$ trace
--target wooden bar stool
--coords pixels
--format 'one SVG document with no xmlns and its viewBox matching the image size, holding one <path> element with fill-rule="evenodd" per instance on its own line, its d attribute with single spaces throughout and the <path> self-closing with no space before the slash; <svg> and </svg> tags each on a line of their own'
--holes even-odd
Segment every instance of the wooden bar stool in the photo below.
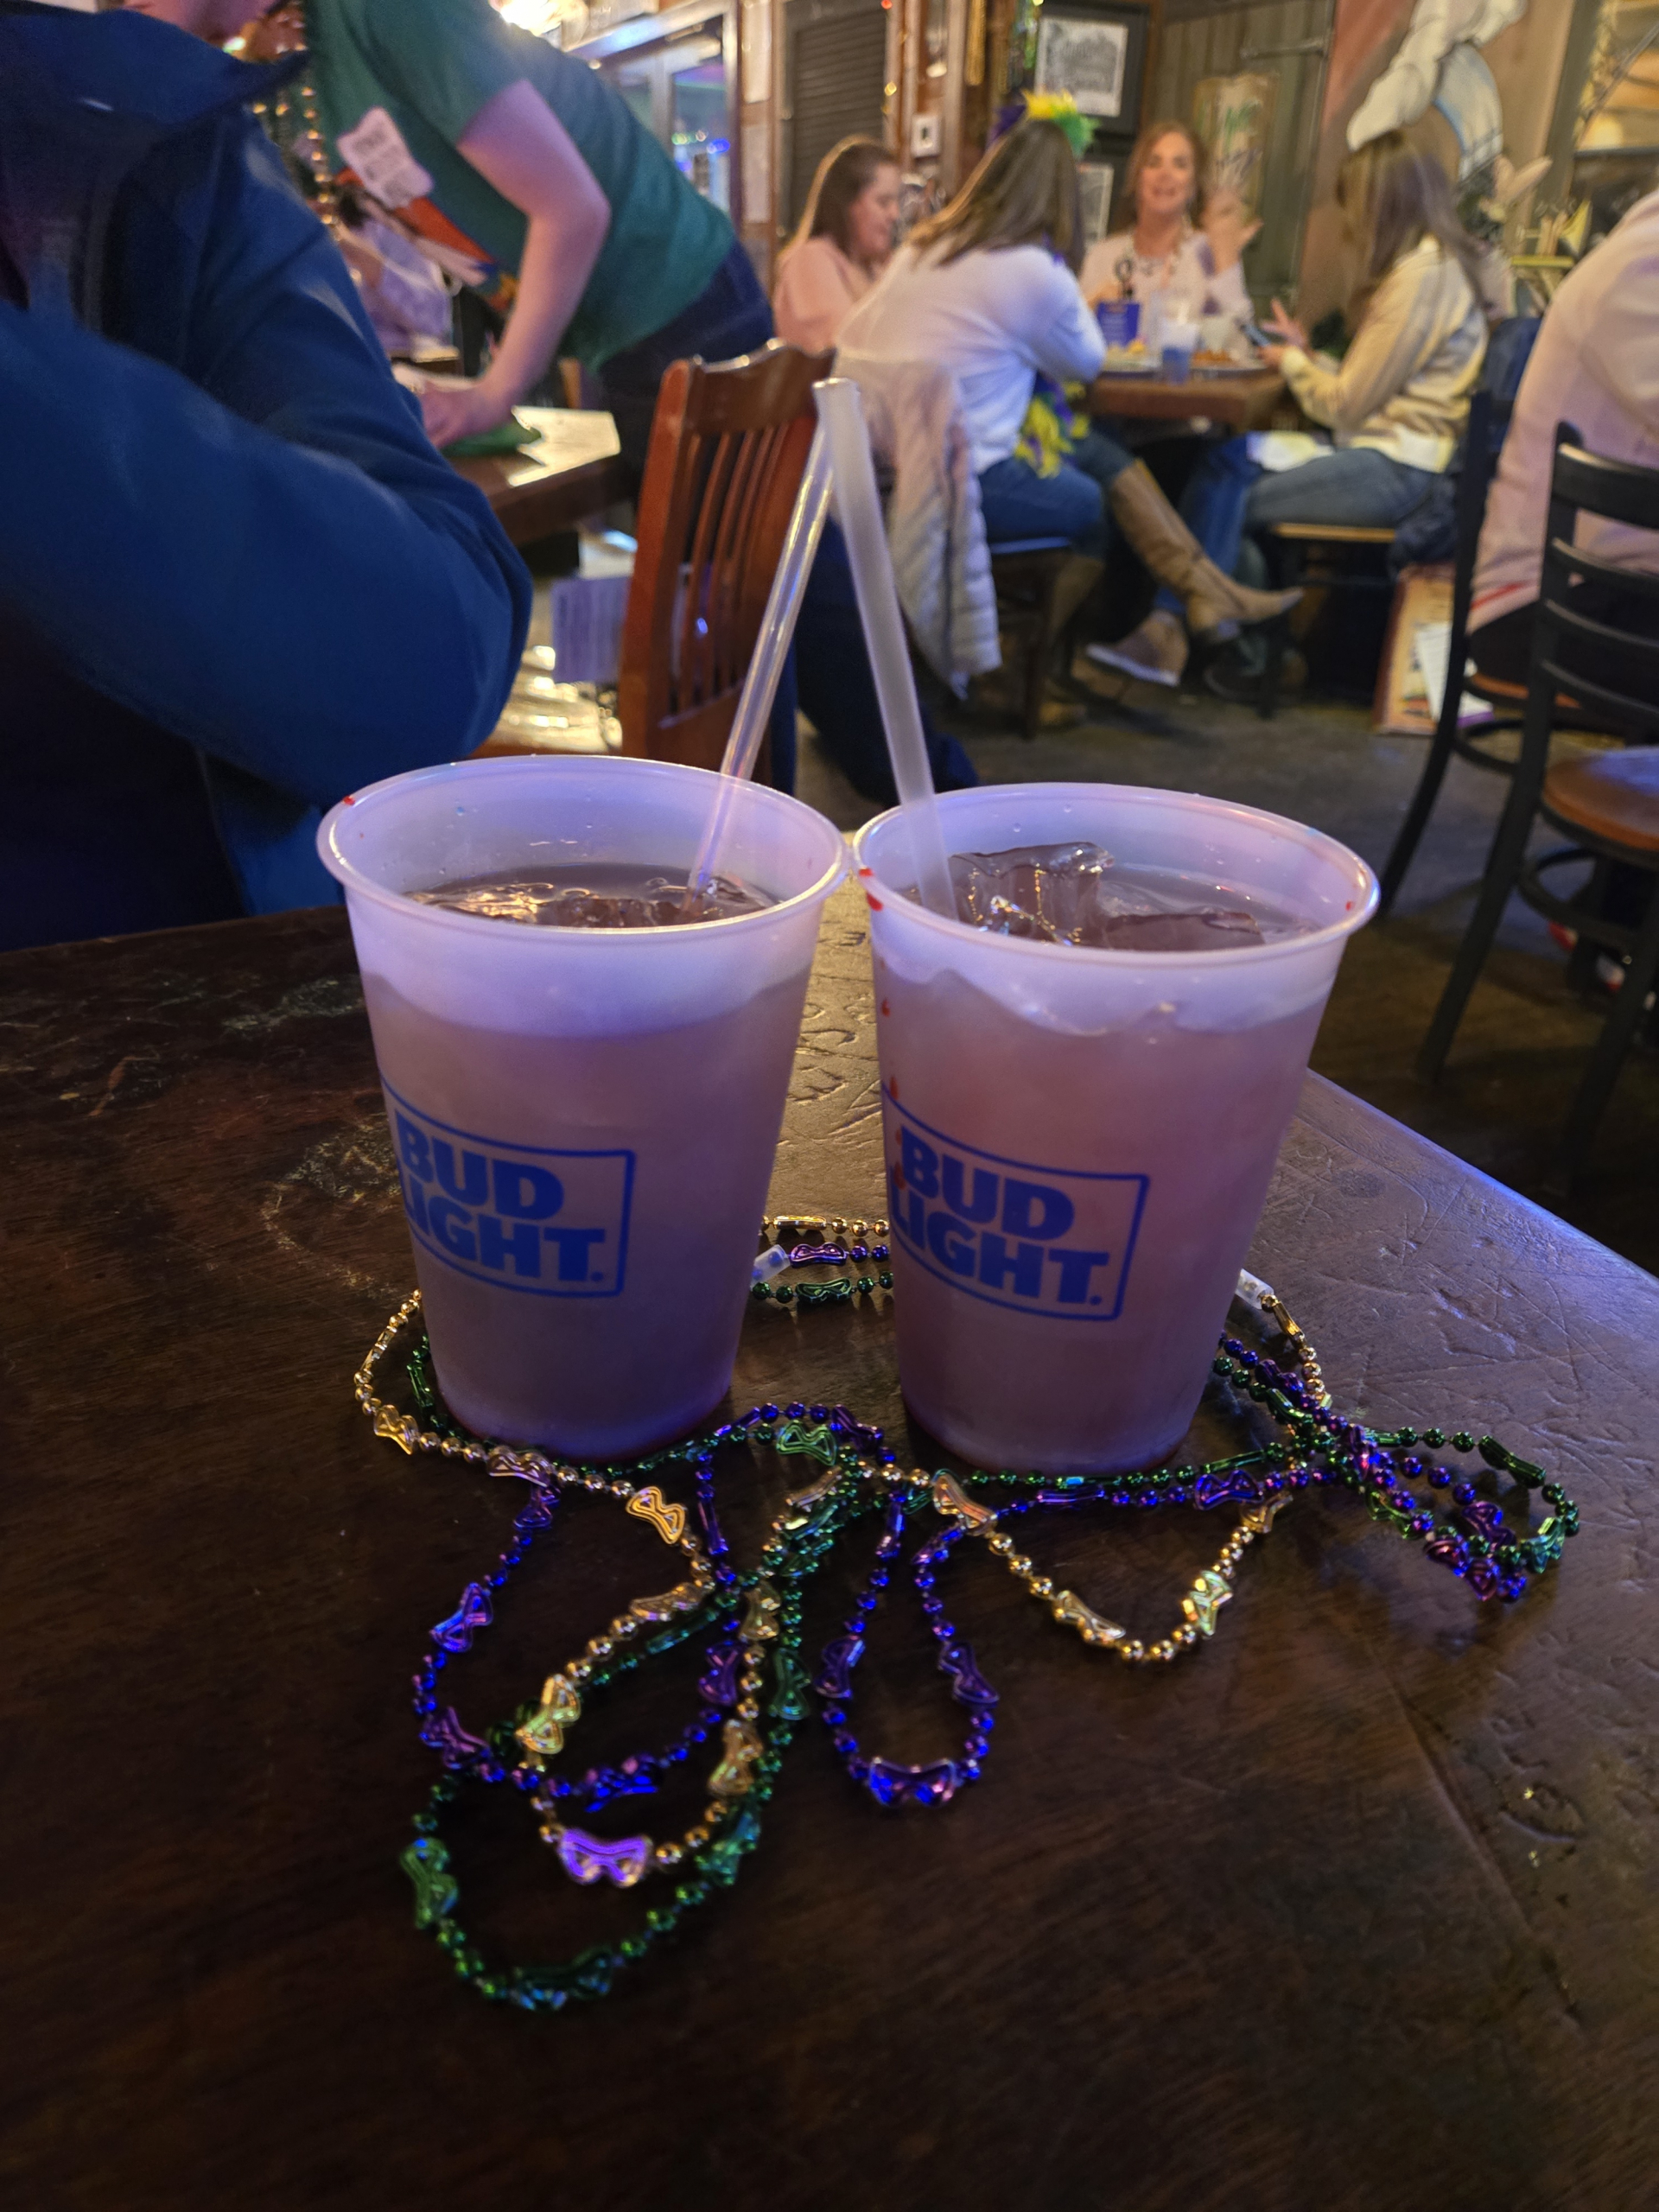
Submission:
<svg viewBox="0 0 1659 2212">
<path fill-rule="evenodd" d="M 1299 588 L 1306 584 L 1308 549 L 1314 547 L 1389 546 L 1395 537 L 1394 529 L 1355 525 L 1289 523 L 1275 525 L 1265 533 L 1274 589 Z M 1258 712 L 1262 719 L 1271 719 L 1276 711 L 1285 655 L 1289 643 L 1289 612 L 1264 626 L 1268 658 L 1257 699 Z M 1393 591 L 1392 580 L 1340 571 L 1315 579 L 1325 588 Z"/>
<path fill-rule="evenodd" d="M 1580 512 L 1659 532 L 1659 472 L 1600 458 L 1581 448 L 1574 429 L 1559 426 L 1521 750 L 1478 901 L 1419 1057 L 1417 1071 L 1427 1082 L 1438 1077 L 1513 889 L 1537 911 L 1574 929 L 1581 943 L 1624 956 L 1624 974 L 1578 1091 L 1548 1183 L 1550 1190 L 1566 1192 L 1582 1163 L 1659 974 L 1659 756 L 1650 741 L 1659 738 L 1659 576 L 1617 566 L 1573 544 Z M 1642 915 L 1635 924 L 1616 922 L 1555 893 L 1548 880 L 1560 867 L 1586 861 L 1640 871 L 1648 879 Z M 1580 710 L 1597 714 L 1643 742 L 1620 753 L 1549 763 L 1549 739 L 1561 708 L 1561 687 L 1568 687 Z M 1606 587 L 1653 610 L 1632 625 L 1590 618 L 1573 605 L 1577 580 Z M 1584 675 L 1588 655 L 1609 669 L 1618 662 L 1650 671 L 1638 696 Z M 1571 842 L 1529 862 L 1526 845 L 1539 817 Z M 1576 649 L 1578 665 L 1563 664 L 1564 643 Z"/>
</svg>

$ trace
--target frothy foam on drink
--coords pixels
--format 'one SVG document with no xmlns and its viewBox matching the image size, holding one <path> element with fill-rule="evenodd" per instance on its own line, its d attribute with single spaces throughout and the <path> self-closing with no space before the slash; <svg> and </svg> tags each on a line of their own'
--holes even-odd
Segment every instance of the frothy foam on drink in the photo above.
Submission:
<svg viewBox="0 0 1659 2212">
<path fill-rule="evenodd" d="M 1313 925 L 1256 902 L 1242 906 L 1239 893 L 1172 871 L 1123 868 L 1099 845 L 1080 842 L 955 855 L 950 862 L 959 918 L 978 929 L 1038 942 L 1144 952 L 1197 952 L 1235 949 L 1307 933 Z"/>
<path fill-rule="evenodd" d="M 563 870 L 502 873 L 460 880 L 409 894 L 419 902 L 470 915 L 543 927 L 616 930 L 663 927 L 716 920 L 763 911 L 775 901 L 731 878 L 718 877 L 693 898 L 687 876 L 615 864 L 591 864 Z"/>
</svg>

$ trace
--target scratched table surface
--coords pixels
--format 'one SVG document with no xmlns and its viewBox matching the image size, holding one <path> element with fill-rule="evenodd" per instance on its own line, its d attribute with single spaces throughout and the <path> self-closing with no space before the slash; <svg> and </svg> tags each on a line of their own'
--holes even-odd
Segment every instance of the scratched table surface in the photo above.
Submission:
<svg viewBox="0 0 1659 2212">
<path fill-rule="evenodd" d="M 424 1633 L 501 1546 L 515 1488 L 396 1451 L 353 1410 L 349 1375 L 411 1274 L 344 916 L 325 911 L 0 960 L 0 1135 L 5 1163 L 3 1764 L 4 2062 L 0 2066 L 0 2200 L 23 2211 L 479 2206 L 531 2192 L 555 2206 L 1133 2208 L 1633 2212 L 1659 2194 L 1659 1901 L 1655 1898 L 1654 1281 L 1361 1104 L 1310 1079 L 1251 1256 L 1313 1335 L 1339 1403 L 1379 1422 L 1490 1428 L 1561 1474 L 1584 1515 L 1562 1568 L 1510 1611 L 1488 1608 L 1340 1497 L 1300 1500 L 1245 1561 L 1213 1641 L 1172 1669 L 1133 1671 L 1052 1624 L 976 1545 L 940 1586 L 1003 1702 L 986 1777 L 944 1812 L 879 1812 L 804 1728 L 742 1879 L 605 2004 L 549 2019 L 491 2007 L 461 1986 L 412 1916 L 397 1856 L 431 1778 L 407 1702 Z M 844 893 L 830 909 L 803 1034 L 773 1202 L 874 1212 L 880 1160 L 864 931 Z M 449 1688 L 475 1726 L 511 1710 L 655 1573 L 655 1538 L 616 1512 L 573 1503 Z M 500 1792 L 454 1826 L 467 1921 L 486 1947 L 554 1959 L 636 1925 L 643 1895 L 575 1890 Z M 1217 1551 L 1224 1512 L 1027 1522 L 1045 1567 L 1148 1637 L 1174 1624 L 1182 1583 Z M 751 1313 L 734 1396 L 840 1400 L 902 1432 L 887 1322 L 877 1313 Z M 961 1732 L 898 1578 L 859 1675 L 855 1721 L 867 1745 L 904 1760 L 943 1757 Z M 662 1740 L 684 1718 L 687 1683 L 664 1680 L 594 1722 L 590 1756 Z M 868 1522 L 813 1592 L 807 1650 L 836 1631 L 874 1541 Z M 740 1553 L 779 1484 L 747 1462 L 721 1478 Z"/>
</svg>

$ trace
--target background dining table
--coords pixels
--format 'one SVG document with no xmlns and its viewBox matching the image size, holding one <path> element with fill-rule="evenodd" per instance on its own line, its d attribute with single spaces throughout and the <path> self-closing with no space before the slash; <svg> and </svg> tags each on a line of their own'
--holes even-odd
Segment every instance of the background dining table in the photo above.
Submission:
<svg viewBox="0 0 1659 2212">
<path fill-rule="evenodd" d="M 621 457 L 613 421 L 608 413 L 594 410 L 530 410 L 541 433 L 535 447 L 499 454 L 451 456 L 452 467 L 484 492 L 510 540 L 517 546 L 532 545 L 558 532 L 574 531 L 582 521 L 632 495 L 634 480 Z"/>
<path fill-rule="evenodd" d="M 1236 432 L 1268 428 L 1286 397 L 1286 381 L 1277 370 L 1256 367 L 1235 373 L 1196 372 L 1180 381 L 1140 374 L 1102 374 L 1090 385 L 1088 409 L 1094 416 L 1180 422 L 1205 418 Z"/>
<path fill-rule="evenodd" d="M 1303 1497 L 1247 1557 L 1212 1642 L 1170 1668 L 1128 1669 L 1048 1619 L 980 1546 L 962 1546 L 940 1592 L 1002 1700 L 985 1777 L 944 1810 L 881 1811 L 842 1771 L 815 1720 L 802 1730 L 743 1878 L 603 2004 L 539 2018 L 485 2004 L 416 1928 L 398 1856 L 435 1770 L 410 1713 L 410 1678 L 430 1632 L 505 1542 L 516 1486 L 393 1448 L 354 1409 L 351 1376 L 412 1274 L 345 915 L 327 910 L 0 957 L 0 1154 L 6 1179 L 0 1842 L 5 1874 L 0 2201 L 25 2212 L 464 2208 L 528 2197 L 601 2211 L 1103 2206 L 1131 2212 L 1639 2212 L 1659 2171 L 1655 1389 L 1659 1283 L 1354 1099 L 1310 1077 L 1250 1255 L 1313 1336 L 1338 1405 L 1372 1422 L 1490 1430 L 1560 1475 L 1584 1516 L 1562 1565 L 1513 1608 L 1485 1605 L 1340 1494 Z M 779 1208 L 871 1216 L 881 1208 L 878 1098 L 863 908 L 845 892 L 827 910 L 772 1187 Z M 650 1533 L 576 1501 L 444 1691 L 474 1726 L 510 1711 L 657 1571 Z M 524 1806 L 494 1792 L 454 1822 L 467 1925 L 493 1950 L 558 1957 L 638 1924 L 645 1893 L 578 1891 L 551 1866 Z M 843 1402 L 929 1468 L 939 1454 L 904 1427 L 886 1302 L 827 1311 L 751 1310 L 732 1402 Z M 1029 1518 L 1020 1539 L 1098 1607 L 1159 1636 L 1233 1520 L 1218 1510 Z M 857 1675 L 856 1729 L 867 1746 L 908 1761 L 948 1756 L 961 1737 L 904 1575 L 895 1575 Z M 687 1685 L 671 1680 L 621 1697 L 576 1756 L 607 1759 L 683 1724 Z M 720 1497 L 740 1556 L 785 1487 L 770 1461 L 721 1465 Z M 867 1522 L 810 1594 L 807 1650 L 838 1631 L 874 1541 Z M 1192 1445 L 1217 1450 L 1243 1416 L 1213 1385 Z"/>
</svg>

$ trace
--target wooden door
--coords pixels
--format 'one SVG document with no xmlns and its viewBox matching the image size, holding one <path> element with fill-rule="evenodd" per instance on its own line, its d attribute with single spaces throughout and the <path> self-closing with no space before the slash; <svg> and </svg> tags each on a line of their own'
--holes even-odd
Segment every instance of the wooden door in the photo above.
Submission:
<svg viewBox="0 0 1659 2212">
<path fill-rule="evenodd" d="M 777 219 L 780 238 L 798 221 L 817 163 L 841 138 L 853 135 L 886 141 L 885 105 L 890 15 L 879 0 L 787 0 L 785 10 L 785 94 L 782 118 Z"/>
</svg>

